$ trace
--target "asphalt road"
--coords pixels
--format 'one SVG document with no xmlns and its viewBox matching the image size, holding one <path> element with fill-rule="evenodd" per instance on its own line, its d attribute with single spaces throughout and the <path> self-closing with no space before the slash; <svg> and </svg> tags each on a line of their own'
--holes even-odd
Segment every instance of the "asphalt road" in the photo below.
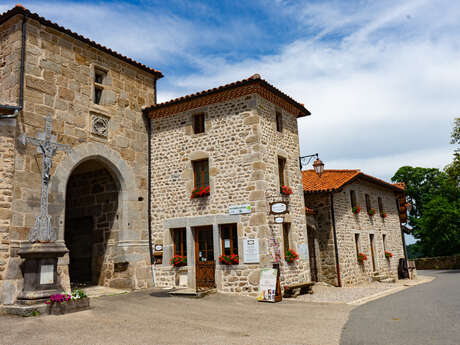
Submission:
<svg viewBox="0 0 460 345">
<path fill-rule="evenodd" d="M 418 274 L 437 277 L 432 282 L 419 285 L 368 303 L 354 309 L 350 314 L 349 319 L 342 332 L 340 344 L 345 345 L 424 345 L 460 345 L 460 270 L 452 270 L 450 271 L 419 271 Z"/>
</svg>

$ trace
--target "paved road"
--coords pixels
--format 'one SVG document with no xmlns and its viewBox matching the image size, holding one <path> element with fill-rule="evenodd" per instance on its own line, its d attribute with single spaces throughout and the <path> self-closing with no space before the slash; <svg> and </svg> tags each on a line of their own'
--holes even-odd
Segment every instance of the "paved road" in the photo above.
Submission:
<svg viewBox="0 0 460 345">
<path fill-rule="evenodd" d="M 419 274 L 437 277 L 432 282 L 415 286 L 395 294 L 365 304 L 353 310 L 342 332 L 341 345 L 445 345 L 460 345 L 460 270 L 452 270 L 450 271 L 418 271 Z"/>
<path fill-rule="evenodd" d="M 308 303 L 284 300 L 280 303 L 274 304 L 257 302 L 255 298 L 222 295 L 218 294 L 208 296 L 202 299 L 189 299 L 178 297 L 159 297 L 166 295 L 154 290 L 143 291 L 123 295 L 99 297 L 92 300 L 93 309 L 63 316 L 45 316 L 24 318 L 8 316 L 0 316 L 0 345 L 29 345 L 33 344 L 58 345 L 82 344 L 87 345 L 150 344 L 207 344 L 212 345 L 243 344 L 284 345 L 288 344 L 329 345 L 339 343 L 341 330 L 347 319 L 352 306 L 337 304 Z"/>
</svg>

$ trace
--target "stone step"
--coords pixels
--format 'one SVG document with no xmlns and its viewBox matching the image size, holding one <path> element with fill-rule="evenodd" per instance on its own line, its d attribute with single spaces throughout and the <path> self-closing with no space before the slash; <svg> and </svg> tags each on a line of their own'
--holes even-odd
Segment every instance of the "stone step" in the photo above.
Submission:
<svg viewBox="0 0 460 345">
<path fill-rule="evenodd" d="M 201 290 L 197 290 L 189 288 L 185 288 L 183 289 L 179 289 L 173 290 L 168 292 L 169 295 L 179 297 L 197 298 L 201 298 L 211 293 L 215 293 L 216 289 Z"/>
<path fill-rule="evenodd" d="M 386 278 L 379 281 L 382 283 L 395 283 L 396 281 L 396 279 L 394 278 Z"/>
</svg>

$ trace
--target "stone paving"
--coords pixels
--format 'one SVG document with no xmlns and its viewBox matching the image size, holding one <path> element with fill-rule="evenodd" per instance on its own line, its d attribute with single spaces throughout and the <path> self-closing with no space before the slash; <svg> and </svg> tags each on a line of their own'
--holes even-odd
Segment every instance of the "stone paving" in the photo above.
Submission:
<svg viewBox="0 0 460 345">
<path fill-rule="evenodd" d="M 432 280 L 429 277 L 419 276 L 412 280 L 400 280 L 394 283 L 369 282 L 349 287 L 338 288 L 324 283 L 317 283 L 313 288 L 313 294 L 304 295 L 298 296 L 295 300 L 305 302 L 336 303 L 360 304 L 360 301 L 372 299 L 373 295 L 384 295 L 387 293 L 394 291 L 395 292 L 405 288 L 405 287 L 419 284 Z"/>
</svg>

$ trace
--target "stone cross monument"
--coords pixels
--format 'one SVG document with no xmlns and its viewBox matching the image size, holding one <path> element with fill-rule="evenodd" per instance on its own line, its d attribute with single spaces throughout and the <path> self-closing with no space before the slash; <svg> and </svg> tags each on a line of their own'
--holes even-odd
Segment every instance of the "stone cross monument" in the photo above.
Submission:
<svg viewBox="0 0 460 345">
<path fill-rule="evenodd" d="M 58 144 L 56 141 L 56 136 L 51 134 L 52 124 L 52 119 L 48 116 L 46 119 L 45 131 L 38 134 L 38 138 L 23 137 L 23 143 L 30 143 L 37 146 L 37 151 L 43 156 L 42 171 L 41 194 L 40 215 L 36 217 L 35 225 L 34 226 L 29 233 L 28 238 L 31 243 L 39 242 L 52 242 L 56 241 L 56 233 L 51 226 L 51 217 L 48 213 L 48 186 L 50 178 L 50 171 L 52 167 L 52 158 L 58 150 L 65 151 L 70 154 L 70 145 Z"/>
</svg>

